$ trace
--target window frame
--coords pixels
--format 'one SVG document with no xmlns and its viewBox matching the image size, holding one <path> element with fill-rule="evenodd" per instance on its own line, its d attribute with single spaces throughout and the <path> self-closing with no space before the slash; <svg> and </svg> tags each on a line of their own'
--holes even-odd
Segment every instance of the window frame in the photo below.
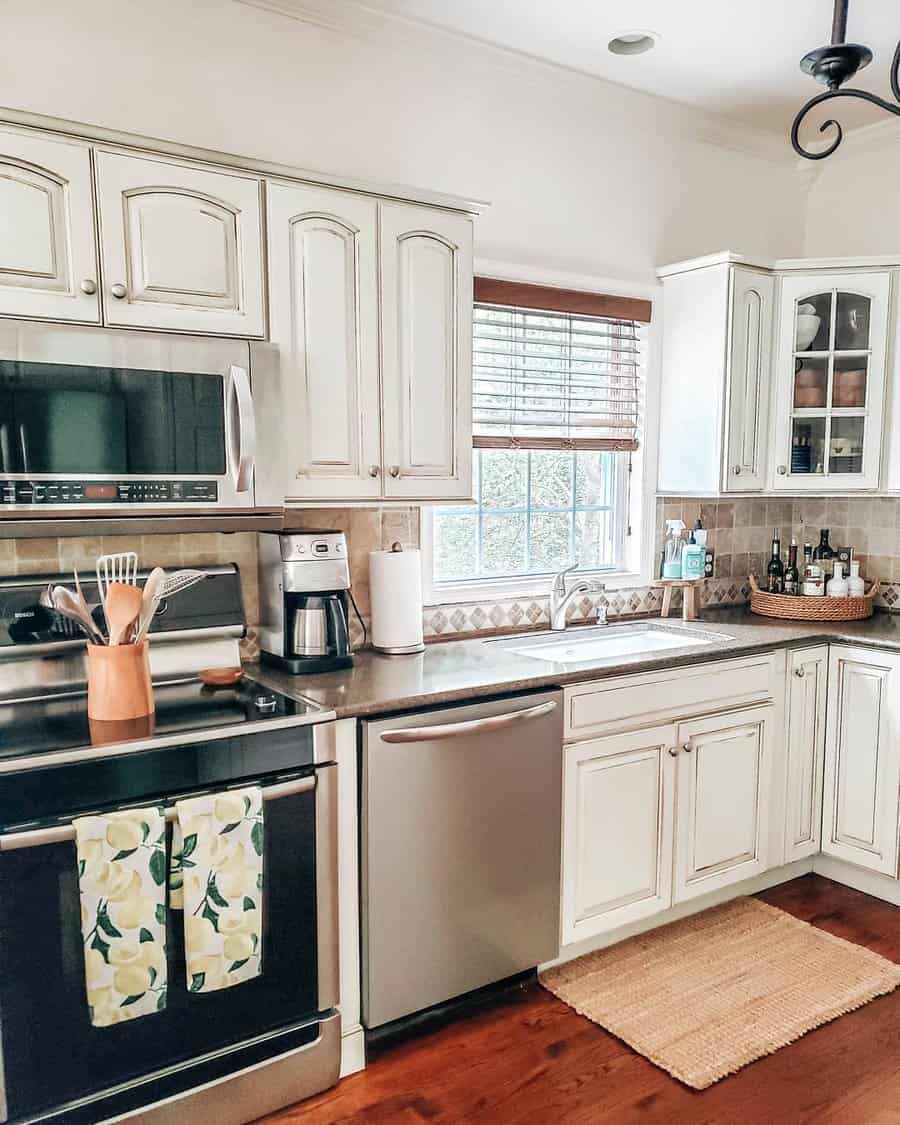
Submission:
<svg viewBox="0 0 900 1125">
<path fill-rule="evenodd" d="M 479 258 L 474 266 L 477 274 L 515 283 L 532 284 L 597 293 L 613 293 L 647 299 L 651 302 L 652 316 L 645 329 L 642 369 L 644 396 L 639 432 L 639 448 L 630 454 L 631 466 L 626 508 L 623 515 L 632 530 L 625 538 L 621 570 L 579 570 L 579 575 L 602 581 L 608 591 L 646 585 L 654 575 L 656 483 L 659 409 L 659 388 L 660 318 L 658 314 L 659 285 L 550 271 L 524 270 L 513 264 Z M 420 536 L 424 605 L 431 607 L 476 601 L 489 602 L 521 597 L 547 597 L 550 579 L 547 575 L 525 575 L 439 583 L 434 582 L 434 507 L 463 506 L 465 501 L 457 499 L 451 502 L 422 506 Z"/>
</svg>

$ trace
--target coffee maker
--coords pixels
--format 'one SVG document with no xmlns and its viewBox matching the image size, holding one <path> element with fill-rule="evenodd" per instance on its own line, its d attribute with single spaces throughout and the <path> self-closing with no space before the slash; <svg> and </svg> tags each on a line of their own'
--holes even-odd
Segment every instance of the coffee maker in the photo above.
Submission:
<svg viewBox="0 0 900 1125">
<path fill-rule="evenodd" d="M 293 533 L 260 533 L 258 539 L 260 591 L 260 659 L 293 674 L 329 671 L 352 666 L 353 658 L 350 644 L 348 605 L 351 599 L 347 545 L 344 533 L 331 530 L 307 530 Z"/>
</svg>

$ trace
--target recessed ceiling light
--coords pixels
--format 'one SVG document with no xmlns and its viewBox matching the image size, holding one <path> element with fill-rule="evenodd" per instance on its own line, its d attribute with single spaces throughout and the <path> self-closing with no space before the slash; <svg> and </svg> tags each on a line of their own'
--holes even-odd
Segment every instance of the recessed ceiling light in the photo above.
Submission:
<svg viewBox="0 0 900 1125">
<path fill-rule="evenodd" d="M 608 41 L 608 50 L 612 53 L 619 55 L 636 55 L 645 53 L 654 47 L 659 37 L 656 33 L 648 31 L 629 31 L 621 34 Z"/>
</svg>

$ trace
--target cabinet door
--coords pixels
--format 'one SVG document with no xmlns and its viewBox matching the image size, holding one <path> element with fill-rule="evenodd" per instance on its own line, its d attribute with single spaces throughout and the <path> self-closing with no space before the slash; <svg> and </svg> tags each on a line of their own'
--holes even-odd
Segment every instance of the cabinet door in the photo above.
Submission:
<svg viewBox="0 0 900 1125">
<path fill-rule="evenodd" d="M 10 131 L 0 131 L 0 315 L 96 323 L 100 318 L 89 148 L 74 142 Z"/>
<path fill-rule="evenodd" d="M 674 725 L 669 724 L 632 733 L 616 735 L 570 746 L 565 750 L 562 942 L 568 944 L 663 911 L 671 904 L 671 881 L 675 771 Z"/>
<path fill-rule="evenodd" d="M 285 460 L 281 495 L 290 499 L 330 498 L 369 499 L 381 496 L 380 410 L 377 321 L 377 203 L 368 197 L 310 187 L 270 184 L 267 188 L 271 342 L 277 353 L 276 370 L 256 384 L 257 404 L 265 425 L 265 457 L 280 455 Z"/>
<path fill-rule="evenodd" d="M 727 425 L 724 481 L 726 490 L 731 492 L 762 490 L 766 484 L 773 307 L 774 303 L 774 278 L 766 274 L 733 266 L 731 274 Z"/>
<path fill-rule="evenodd" d="M 822 786 L 826 722 L 825 718 L 828 653 L 827 646 L 788 653 L 788 682 L 787 689 L 788 723 L 787 744 L 788 766 L 785 854 L 787 862 L 815 854 L 820 850 L 821 828 Z"/>
<path fill-rule="evenodd" d="M 472 447 L 471 396 L 472 223 L 468 218 L 426 208 L 380 203 L 380 243 L 383 410 L 384 494 L 391 499 L 471 498 Z"/>
<path fill-rule="evenodd" d="M 822 852 L 894 878 L 898 873 L 897 845 L 900 780 L 900 731 L 897 720 L 897 696 L 900 673 L 900 657 L 862 648 L 834 646 L 830 651 L 822 838 Z"/>
<path fill-rule="evenodd" d="M 774 737 L 775 707 L 769 705 L 678 724 L 679 744 L 675 882 L 674 901 L 686 901 L 761 873 L 767 867 L 768 813 L 770 802 L 772 750 L 769 744 Z"/>
<path fill-rule="evenodd" d="M 254 178 L 120 153 L 96 152 L 106 324 L 118 326 L 256 337 L 264 335 L 265 327 L 262 261 L 260 183 Z"/>
<path fill-rule="evenodd" d="M 891 277 L 889 271 L 852 274 L 823 274 L 784 278 L 782 282 L 775 380 L 776 412 L 773 488 L 783 491 L 874 489 L 878 487 L 882 437 L 886 344 Z"/>
</svg>

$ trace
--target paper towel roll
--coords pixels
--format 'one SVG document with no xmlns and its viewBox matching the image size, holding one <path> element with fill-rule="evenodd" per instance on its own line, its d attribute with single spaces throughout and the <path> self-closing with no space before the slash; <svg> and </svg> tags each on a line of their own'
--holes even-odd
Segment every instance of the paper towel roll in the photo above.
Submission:
<svg viewBox="0 0 900 1125">
<path fill-rule="evenodd" d="M 391 550 L 370 552 L 369 560 L 372 645 L 378 650 L 392 654 L 415 653 L 423 650 L 423 632 L 420 551 L 412 548 L 403 548 L 396 544 Z"/>
</svg>

